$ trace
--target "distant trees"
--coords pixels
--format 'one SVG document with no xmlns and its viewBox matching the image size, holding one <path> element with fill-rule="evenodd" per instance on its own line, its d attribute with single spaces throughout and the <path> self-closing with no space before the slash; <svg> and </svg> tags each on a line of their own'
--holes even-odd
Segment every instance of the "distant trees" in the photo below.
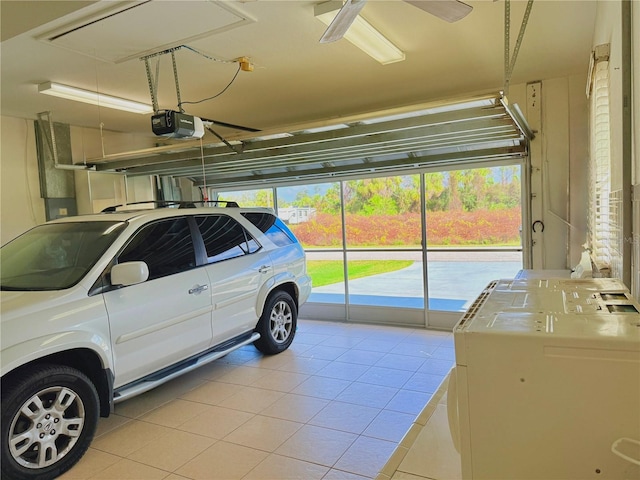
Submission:
<svg viewBox="0 0 640 480">
<path fill-rule="evenodd" d="M 236 201 L 241 206 L 251 206 L 274 207 L 273 194 L 272 189 L 261 189 L 259 190 L 254 190 L 234 192 L 224 192 L 220 194 L 219 199 L 227 201 Z"/>
<path fill-rule="evenodd" d="M 344 196 L 345 212 L 350 213 L 355 213 L 367 216 L 374 215 L 395 215 L 400 213 L 420 211 L 419 182 L 419 175 L 400 176 L 347 181 L 344 186 Z"/>
<path fill-rule="evenodd" d="M 519 167 L 515 166 L 500 167 L 460 170 L 441 173 L 427 173 L 427 193 L 431 185 L 432 195 L 427 194 L 427 210 L 434 211 L 464 211 L 471 212 L 479 209 L 496 210 L 515 207 L 520 205 L 521 187 L 519 173 Z"/>
<path fill-rule="evenodd" d="M 424 174 L 426 195 L 426 210 L 431 211 L 452 211 L 499 210 L 519 206 L 521 190 L 518 166 L 505 166 L 503 167 L 480 168 L 442 172 L 432 172 Z M 345 212 L 367 216 L 376 215 L 395 215 L 401 213 L 420 213 L 420 199 L 419 190 L 420 175 L 412 175 L 350 180 L 343 183 Z M 319 186 L 309 187 L 314 189 L 311 193 L 306 189 L 300 191 L 290 206 L 313 207 L 319 212 L 334 214 L 340 213 L 340 183 L 333 183 L 323 191 Z"/>
<path fill-rule="evenodd" d="M 313 208 L 316 214 L 308 221 L 289 225 L 306 247 L 335 247 L 343 244 L 341 207 L 344 203 L 347 244 L 351 246 L 417 246 L 422 242 L 422 227 L 420 189 L 421 174 L 351 180 L 335 183 L 278 188 L 278 206 Z M 521 242 L 519 230 L 521 225 L 520 204 L 520 166 L 505 166 L 501 167 L 466 169 L 424 173 L 425 206 L 428 213 L 426 222 L 427 236 L 430 245 L 458 246 L 463 245 L 515 245 Z M 224 200 L 237 200 L 241 205 L 274 206 L 273 188 L 231 193 L 220 195 Z"/>
</svg>

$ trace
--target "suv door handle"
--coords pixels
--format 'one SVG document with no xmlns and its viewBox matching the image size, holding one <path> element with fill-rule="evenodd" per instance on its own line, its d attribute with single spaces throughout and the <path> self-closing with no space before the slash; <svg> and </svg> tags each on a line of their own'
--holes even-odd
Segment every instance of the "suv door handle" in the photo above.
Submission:
<svg viewBox="0 0 640 480">
<path fill-rule="evenodd" d="M 271 267 L 267 265 L 263 265 L 258 269 L 259 273 L 265 273 L 269 271 Z"/>
<path fill-rule="evenodd" d="M 208 285 L 204 284 L 206 285 L 197 285 L 190 289 L 189 289 L 188 293 L 191 294 L 199 294 L 203 291 L 207 290 L 208 289 Z"/>
</svg>

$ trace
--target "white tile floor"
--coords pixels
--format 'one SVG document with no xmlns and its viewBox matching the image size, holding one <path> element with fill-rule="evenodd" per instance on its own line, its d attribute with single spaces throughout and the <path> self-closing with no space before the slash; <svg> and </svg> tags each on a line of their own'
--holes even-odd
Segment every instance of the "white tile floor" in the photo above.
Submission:
<svg viewBox="0 0 640 480">
<path fill-rule="evenodd" d="M 359 480 L 376 478 L 440 385 L 453 364 L 453 341 L 451 333 L 405 328 L 300 320 L 296 337 L 290 349 L 276 356 L 264 357 L 250 345 L 147 393 L 117 405 L 113 416 L 100 421 L 97 434 L 88 452 L 78 465 L 61 478 L 68 479 L 290 479 Z M 403 459 L 411 459 L 404 451 Z"/>
<path fill-rule="evenodd" d="M 462 476 L 460 456 L 454 445 L 450 432 L 447 411 L 447 389 L 448 377 L 443 383 L 427 405 L 418 416 L 386 464 L 375 480 L 461 480 Z"/>
</svg>

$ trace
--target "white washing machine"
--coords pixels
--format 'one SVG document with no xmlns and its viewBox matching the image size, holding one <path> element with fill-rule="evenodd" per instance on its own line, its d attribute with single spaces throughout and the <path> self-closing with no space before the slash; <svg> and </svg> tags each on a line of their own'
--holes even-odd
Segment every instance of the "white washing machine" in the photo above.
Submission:
<svg viewBox="0 0 640 480">
<path fill-rule="evenodd" d="M 564 279 L 525 278 L 491 282 L 454 328 L 456 365 L 449 383 L 448 408 L 452 435 L 461 455 L 463 479 L 549 480 L 554 479 L 640 479 L 640 307 L 622 283 L 614 279 Z"/>
</svg>

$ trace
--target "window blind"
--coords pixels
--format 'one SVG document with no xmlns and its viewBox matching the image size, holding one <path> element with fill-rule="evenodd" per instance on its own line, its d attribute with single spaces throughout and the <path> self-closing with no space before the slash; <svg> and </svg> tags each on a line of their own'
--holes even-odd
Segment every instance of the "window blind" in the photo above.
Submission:
<svg viewBox="0 0 640 480">
<path fill-rule="evenodd" d="M 609 99 L 609 62 L 604 60 L 595 63 L 592 77 L 591 108 L 591 147 L 590 172 L 589 233 L 589 241 L 591 248 L 592 259 L 597 269 L 601 271 L 610 269 L 611 265 L 613 232 L 612 225 L 610 199 L 611 188 L 610 173 L 610 122 Z"/>
</svg>

